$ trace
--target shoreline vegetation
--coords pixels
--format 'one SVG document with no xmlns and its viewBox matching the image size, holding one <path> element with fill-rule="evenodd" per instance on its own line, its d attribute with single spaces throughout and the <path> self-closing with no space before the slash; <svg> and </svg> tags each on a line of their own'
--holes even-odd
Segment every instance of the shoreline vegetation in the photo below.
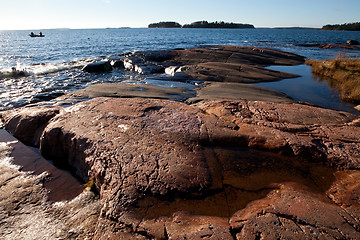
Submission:
<svg viewBox="0 0 360 240">
<path fill-rule="evenodd" d="M 326 25 L 322 27 L 322 30 L 327 30 L 344 31 L 360 31 L 360 22 L 357 22 L 353 23 L 338 24 L 332 25 Z"/>
<path fill-rule="evenodd" d="M 360 59 L 353 59 L 340 54 L 336 59 L 322 61 L 320 60 L 306 60 L 306 64 L 312 67 L 312 70 L 316 77 L 317 77 L 321 80 L 326 80 L 329 82 L 330 86 L 338 90 L 343 101 L 351 102 L 356 104 L 360 103 Z"/>
<path fill-rule="evenodd" d="M 223 28 L 248 29 L 252 29 L 256 28 L 252 24 L 234 23 L 232 22 L 230 23 L 222 21 L 218 22 L 217 20 L 216 22 L 200 21 L 194 22 L 190 24 L 186 24 L 182 25 L 176 22 L 171 22 L 167 21 L 167 22 L 152 23 L 148 25 L 148 28 Z"/>
</svg>

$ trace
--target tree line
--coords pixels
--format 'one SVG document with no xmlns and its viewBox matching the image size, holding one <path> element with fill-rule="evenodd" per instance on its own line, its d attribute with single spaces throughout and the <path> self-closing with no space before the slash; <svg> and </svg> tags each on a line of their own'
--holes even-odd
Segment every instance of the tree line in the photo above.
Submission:
<svg viewBox="0 0 360 240">
<path fill-rule="evenodd" d="M 360 31 L 360 22 L 357 22 L 353 23 L 338 24 L 332 25 L 326 25 L 322 27 L 322 30 L 334 30 L 351 31 Z"/>
<path fill-rule="evenodd" d="M 166 22 L 152 23 L 147 26 L 150 28 L 255 28 L 253 25 L 249 24 L 236 23 L 230 22 L 230 23 L 222 21 L 218 22 L 219 21 L 214 22 L 202 21 L 198 21 L 190 24 L 186 24 L 182 25 L 176 22 Z"/>
</svg>

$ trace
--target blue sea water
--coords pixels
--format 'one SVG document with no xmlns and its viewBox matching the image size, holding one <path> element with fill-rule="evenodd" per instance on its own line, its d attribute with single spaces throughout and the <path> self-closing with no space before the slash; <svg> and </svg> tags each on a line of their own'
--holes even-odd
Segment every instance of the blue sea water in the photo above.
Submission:
<svg viewBox="0 0 360 240">
<path fill-rule="evenodd" d="M 337 49 L 322 49 L 314 47 L 302 47 L 297 44 L 328 43 L 344 43 L 350 39 L 360 40 L 360 32 L 334 31 L 324 31 L 305 29 L 131 29 L 87 29 L 79 30 L 65 29 L 41 30 L 46 37 L 40 38 L 29 38 L 30 31 L 0 31 L 0 111 L 34 102 L 50 99 L 68 92 L 83 88 L 91 84 L 99 82 L 129 82 L 144 81 L 143 75 L 117 70 L 102 74 L 91 74 L 80 71 L 83 66 L 92 61 L 115 57 L 128 52 L 138 51 L 196 47 L 203 45 L 232 45 L 266 47 L 295 53 L 313 59 L 326 59 L 336 57 L 339 52 L 359 56 L 360 51 Z M 326 93 L 318 93 L 318 84 L 324 85 L 325 83 L 316 81 L 308 74 L 309 68 L 303 65 L 305 80 L 297 79 L 297 85 L 309 90 L 303 94 L 292 95 L 292 91 L 287 91 L 293 87 L 294 80 L 285 80 L 277 82 L 278 86 L 264 85 L 284 92 L 295 99 L 301 101 L 305 101 L 329 108 L 348 111 L 353 107 L 341 102 L 333 91 L 328 86 L 324 87 Z M 14 67 L 19 71 L 24 71 L 25 77 L 14 78 L 11 74 Z M 152 84 L 167 85 L 156 81 L 147 81 Z M 332 103 L 328 104 L 327 96 L 331 94 Z M 311 91 L 315 97 L 311 99 L 311 94 L 304 94 Z M 316 100 L 319 94 L 323 97 L 320 101 Z M 40 30 L 34 31 L 37 35 Z M 286 67 L 281 70 L 286 72 Z"/>
</svg>

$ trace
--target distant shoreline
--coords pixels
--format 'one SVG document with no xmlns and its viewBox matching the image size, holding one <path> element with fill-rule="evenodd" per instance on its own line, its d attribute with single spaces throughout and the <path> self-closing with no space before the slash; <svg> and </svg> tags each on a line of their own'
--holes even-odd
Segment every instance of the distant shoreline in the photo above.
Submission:
<svg viewBox="0 0 360 240">
<path fill-rule="evenodd" d="M 165 22 L 152 23 L 148 25 L 148 28 L 208 28 L 229 29 L 255 29 L 254 25 L 250 24 L 237 23 L 220 21 L 221 22 L 215 21 L 217 22 L 200 21 L 194 22 L 190 24 L 186 24 L 182 25 L 176 22 L 167 21 Z"/>
</svg>

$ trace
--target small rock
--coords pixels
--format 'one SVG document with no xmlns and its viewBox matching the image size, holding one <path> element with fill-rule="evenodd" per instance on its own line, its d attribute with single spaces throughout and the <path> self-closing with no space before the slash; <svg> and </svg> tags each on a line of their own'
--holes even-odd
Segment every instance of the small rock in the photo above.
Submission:
<svg viewBox="0 0 360 240">
<path fill-rule="evenodd" d="M 101 62 L 96 62 L 87 64 L 82 70 L 90 73 L 95 72 L 104 72 L 111 71 L 112 69 L 112 67 L 109 61 L 99 61 Z"/>
<path fill-rule="evenodd" d="M 360 41 L 353 40 L 349 40 L 348 39 L 347 44 L 352 45 L 360 45 Z"/>
<path fill-rule="evenodd" d="M 121 60 L 115 60 L 111 61 L 111 64 L 113 68 L 119 69 L 123 69 L 125 68 L 124 66 L 124 62 Z"/>
</svg>

